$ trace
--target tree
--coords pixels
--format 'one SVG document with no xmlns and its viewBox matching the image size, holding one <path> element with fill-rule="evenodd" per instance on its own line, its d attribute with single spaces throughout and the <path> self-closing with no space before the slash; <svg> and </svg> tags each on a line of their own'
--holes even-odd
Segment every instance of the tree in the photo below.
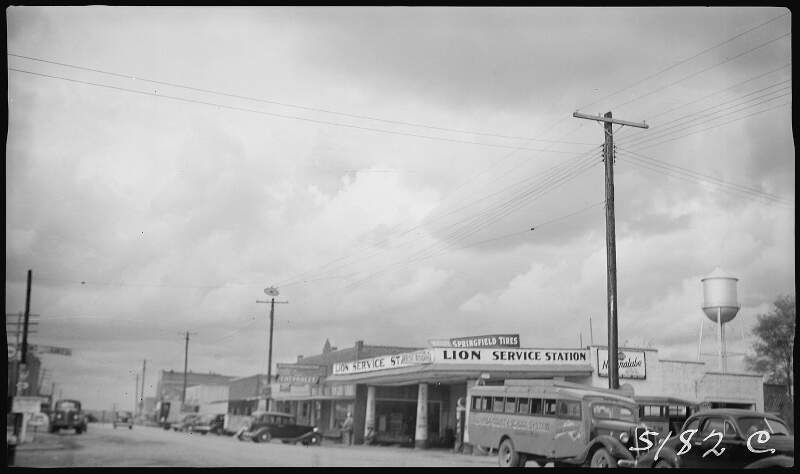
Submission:
<svg viewBox="0 0 800 474">
<path fill-rule="evenodd" d="M 787 392 L 791 397 L 793 393 L 792 377 L 793 373 L 793 355 L 795 332 L 796 306 L 796 300 L 794 295 L 784 295 L 777 298 L 774 303 L 771 311 L 757 316 L 757 322 L 752 333 L 758 338 L 753 345 L 754 355 L 749 355 L 744 359 L 748 369 L 767 375 L 767 382 L 784 385 L 787 387 Z"/>
</svg>

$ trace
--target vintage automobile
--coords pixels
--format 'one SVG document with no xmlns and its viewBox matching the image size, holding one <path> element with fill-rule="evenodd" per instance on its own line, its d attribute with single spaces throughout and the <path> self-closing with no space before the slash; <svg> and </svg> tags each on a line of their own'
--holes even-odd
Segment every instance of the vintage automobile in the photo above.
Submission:
<svg viewBox="0 0 800 474">
<path fill-rule="evenodd" d="M 179 421 L 171 425 L 171 426 L 174 431 L 189 431 L 191 426 L 199 420 L 200 416 L 196 413 L 191 413 L 186 415 Z"/>
<path fill-rule="evenodd" d="M 76 400 L 58 400 L 52 413 L 49 431 L 55 433 L 62 429 L 74 429 L 76 434 L 80 434 L 87 430 L 87 419 L 81 408 L 81 403 Z"/>
<path fill-rule="evenodd" d="M 133 414 L 128 411 L 116 411 L 112 423 L 113 428 L 115 429 L 119 426 L 126 426 L 131 430 L 133 426 Z"/>
<path fill-rule="evenodd" d="M 305 445 L 319 445 L 322 440 L 322 434 L 318 431 L 317 427 L 296 424 L 292 415 L 286 413 L 265 411 L 257 411 L 252 414 L 252 421 L 247 429 L 238 436 L 240 440 L 244 440 L 248 439 L 256 442 L 268 442 L 272 439 L 279 439 L 285 443 L 291 443 L 295 444 L 299 442 Z"/>
<path fill-rule="evenodd" d="M 794 443 L 793 436 L 784 422 L 774 415 L 748 410 L 723 408 L 706 410 L 695 414 L 687 419 L 679 433 L 672 433 L 671 437 L 662 443 L 655 444 L 642 456 L 632 461 L 620 461 L 620 467 L 669 468 L 716 468 L 731 469 L 777 467 L 792 467 L 794 463 Z"/>
<path fill-rule="evenodd" d="M 210 433 L 219 434 L 223 433 L 225 414 L 207 414 L 201 416 L 196 422 L 189 427 L 190 432 L 197 432 L 203 435 Z"/>
</svg>

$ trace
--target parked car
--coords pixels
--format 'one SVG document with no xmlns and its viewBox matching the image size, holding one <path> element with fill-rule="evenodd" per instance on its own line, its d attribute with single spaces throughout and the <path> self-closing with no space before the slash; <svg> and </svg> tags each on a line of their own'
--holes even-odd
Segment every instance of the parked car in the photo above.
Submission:
<svg viewBox="0 0 800 474">
<path fill-rule="evenodd" d="M 189 431 L 190 426 L 191 426 L 198 420 L 200 416 L 195 413 L 191 413 L 193 414 L 188 414 L 183 417 L 180 421 L 173 424 L 171 426 L 174 431 Z"/>
<path fill-rule="evenodd" d="M 711 409 L 695 414 L 687 419 L 680 432 L 669 438 L 661 449 L 656 445 L 634 462 L 626 463 L 620 462 L 620 467 L 695 468 L 717 468 L 730 469 L 776 467 L 792 467 L 794 463 L 794 440 L 790 430 L 782 420 L 776 416 L 766 413 L 740 409 Z"/>
<path fill-rule="evenodd" d="M 247 439 L 257 442 L 268 442 L 273 439 L 279 439 L 286 443 L 301 443 L 305 445 L 319 445 L 323 439 L 316 426 L 300 425 L 296 424 L 292 415 L 278 412 L 260 411 L 252 413 L 252 421 L 247 429 L 238 436 L 241 441 Z"/>
<path fill-rule="evenodd" d="M 119 426 L 126 426 L 131 430 L 133 426 L 133 414 L 128 411 L 116 411 L 112 423 L 114 430 Z"/>
<path fill-rule="evenodd" d="M 81 403 L 76 400 L 57 400 L 52 414 L 49 432 L 55 433 L 62 429 L 74 429 L 76 434 L 80 434 L 87 430 L 87 419 L 81 408 Z"/>
<path fill-rule="evenodd" d="M 195 424 L 190 426 L 190 431 L 194 432 L 198 432 L 204 435 L 209 433 L 222 434 L 224 425 L 225 415 L 223 414 L 208 414 L 200 417 Z"/>
</svg>

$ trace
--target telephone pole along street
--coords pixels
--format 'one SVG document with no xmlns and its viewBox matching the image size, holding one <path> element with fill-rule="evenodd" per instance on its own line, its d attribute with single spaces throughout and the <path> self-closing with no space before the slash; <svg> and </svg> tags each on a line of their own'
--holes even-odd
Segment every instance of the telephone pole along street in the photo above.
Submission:
<svg viewBox="0 0 800 474">
<path fill-rule="evenodd" d="M 619 389 L 618 372 L 618 337 L 617 304 L 616 257 L 614 203 L 614 182 L 613 167 L 614 163 L 613 124 L 625 125 L 645 129 L 650 127 L 645 123 L 636 123 L 612 118 L 611 110 L 603 116 L 592 116 L 576 112 L 572 115 L 577 118 L 586 119 L 604 122 L 605 140 L 603 154 L 605 164 L 606 224 L 607 276 L 608 337 L 608 366 L 609 388 L 614 389 Z"/>
</svg>

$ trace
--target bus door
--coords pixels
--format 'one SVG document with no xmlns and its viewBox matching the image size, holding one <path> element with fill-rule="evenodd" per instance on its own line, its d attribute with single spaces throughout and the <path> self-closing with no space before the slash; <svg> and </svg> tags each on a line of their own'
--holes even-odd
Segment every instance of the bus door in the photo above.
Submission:
<svg viewBox="0 0 800 474">
<path fill-rule="evenodd" d="M 581 412 L 581 402 L 576 400 L 545 400 L 545 409 L 546 413 L 555 411 L 554 426 L 554 449 L 556 458 L 567 458 L 577 456 L 581 454 L 587 443 L 586 436 L 586 429 L 582 421 Z"/>
</svg>

